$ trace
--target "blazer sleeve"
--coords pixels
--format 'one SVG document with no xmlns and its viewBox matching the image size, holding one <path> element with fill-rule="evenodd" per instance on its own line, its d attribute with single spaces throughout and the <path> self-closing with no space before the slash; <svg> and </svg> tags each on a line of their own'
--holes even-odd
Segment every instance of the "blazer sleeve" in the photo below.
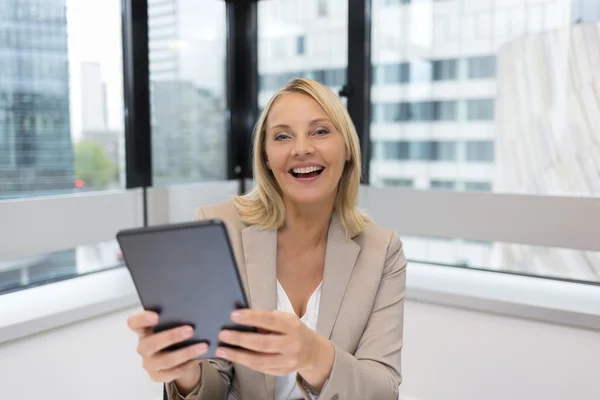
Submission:
<svg viewBox="0 0 600 400">
<path fill-rule="evenodd" d="M 200 385 L 195 388 L 191 393 L 186 396 L 182 396 L 178 391 L 176 385 L 172 382 L 166 384 L 164 392 L 164 400 L 208 400 L 217 399 L 222 400 L 228 397 L 231 381 L 233 374 L 233 368 L 231 363 L 221 360 L 203 360 L 201 365 L 202 371 L 202 376 Z"/>
<path fill-rule="evenodd" d="M 367 400 L 397 400 L 399 395 L 399 386 L 401 382 L 401 351 L 403 344 L 403 328 L 404 302 L 406 286 L 406 260 L 399 236 L 394 232 L 387 247 L 384 267 L 379 287 L 370 317 L 354 355 L 348 353 L 335 345 L 335 357 L 330 377 L 321 391 L 319 399 L 324 400 L 346 399 Z M 311 399 L 308 394 L 305 389 L 305 398 Z"/>
<path fill-rule="evenodd" d="M 233 365 L 229 362 L 222 360 L 203 360 L 201 364 L 202 371 L 200 384 L 189 394 L 184 397 L 178 391 L 176 385 L 172 382 L 166 384 L 164 390 L 164 400 L 200 400 L 225 399 L 229 396 L 230 387 L 234 372 Z M 196 220 L 201 220 L 206 218 L 201 208 L 196 211 Z"/>
</svg>

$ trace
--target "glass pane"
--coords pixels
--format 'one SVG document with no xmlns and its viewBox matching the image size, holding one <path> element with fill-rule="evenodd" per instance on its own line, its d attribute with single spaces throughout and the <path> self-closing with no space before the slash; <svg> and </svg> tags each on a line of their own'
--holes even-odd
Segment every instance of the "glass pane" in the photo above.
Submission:
<svg viewBox="0 0 600 400">
<path fill-rule="evenodd" d="M 453 0 L 433 1 L 376 0 L 372 2 L 372 54 L 373 76 L 371 140 L 373 144 L 370 177 L 372 185 L 393 185 L 394 179 L 411 180 L 416 189 L 438 188 L 548 195 L 600 196 L 600 132 L 596 122 L 600 113 L 600 94 L 597 83 L 600 59 L 597 55 L 600 44 L 600 3 L 596 0 L 545 0 L 503 1 Z M 444 162 L 443 168 L 432 167 L 431 163 Z M 439 147 L 441 142 L 453 143 Z M 439 183 L 452 181 L 453 185 Z"/>
<path fill-rule="evenodd" d="M 124 148 L 122 79 L 121 4 L 119 0 L 94 1 L 90 0 L 55 0 L 47 2 L 36 2 L 16 0 L 0 0 L 0 127 L 0 199 L 61 194 L 122 188 L 124 184 L 125 159 Z"/>
<path fill-rule="evenodd" d="M 411 250 L 406 254 L 409 261 L 430 263 L 450 266 L 475 268 L 490 270 L 587 282 L 600 282 L 600 253 L 596 252 L 548 247 L 544 247 L 498 242 L 481 242 L 456 239 L 448 239 L 412 236 L 403 236 L 404 247 Z"/>
<path fill-rule="evenodd" d="M 337 93 L 346 80 L 347 54 L 347 0 L 317 0 L 308 2 L 304 0 L 266 0 L 258 2 L 258 34 L 259 108 L 263 109 L 273 92 L 285 86 L 292 78 L 303 77 L 316 80 L 330 87 Z"/>
<path fill-rule="evenodd" d="M 16 260 L 0 260 L 0 294 L 34 285 L 48 283 L 53 281 L 71 278 L 102 270 L 118 267 L 123 265 L 122 255 L 117 242 L 114 240 L 93 245 L 81 246 L 73 249 L 38 255 L 34 255 Z"/>
<path fill-rule="evenodd" d="M 178 2 L 171 0 L 148 0 L 150 77 L 151 85 L 152 148 L 153 182 L 155 186 L 211 180 L 226 179 L 226 67 L 226 28 L 225 1 L 211 0 Z"/>
</svg>

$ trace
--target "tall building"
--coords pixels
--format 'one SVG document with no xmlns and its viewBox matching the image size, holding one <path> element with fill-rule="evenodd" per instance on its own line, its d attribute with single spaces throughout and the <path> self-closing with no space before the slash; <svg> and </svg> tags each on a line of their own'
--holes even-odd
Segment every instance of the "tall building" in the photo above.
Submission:
<svg viewBox="0 0 600 400">
<path fill-rule="evenodd" d="M 67 193 L 74 188 L 73 154 L 70 132 L 67 26 L 64 0 L 50 0 L 36 3 L 17 0 L 0 0 L 0 199 Z M 69 250 L 22 260 L 3 260 L 0 252 L 0 289 L 68 275 L 75 271 L 74 251 Z"/>
<path fill-rule="evenodd" d="M 154 183 L 158 185 L 209 180 L 226 179 L 226 160 L 221 156 L 226 153 L 225 86 L 225 3 L 220 1 L 172 0 L 149 0 L 149 32 L 152 130 L 152 152 Z"/>
<path fill-rule="evenodd" d="M 175 182 L 181 183 L 223 179 L 226 173 L 223 160 L 224 148 L 225 126 L 223 116 L 223 105 L 220 99 L 214 96 L 210 91 L 196 88 L 192 82 L 178 80 L 170 82 L 166 81 L 153 82 L 152 89 L 154 99 L 152 134 L 153 145 L 152 150 L 154 184 L 160 186 Z"/>
<path fill-rule="evenodd" d="M 100 63 L 85 62 L 81 64 L 81 94 L 82 116 L 82 131 L 102 131 L 107 129 L 108 125 L 106 86 L 102 79 L 102 71 Z"/>
<path fill-rule="evenodd" d="M 67 192 L 74 187 L 72 146 L 70 134 L 67 38 L 67 28 L 65 12 L 65 0 L 52 0 L 37 4 L 15 0 L 0 0 L 0 88 L 0 198 L 23 197 L 32 194 L 47 194 Z"/>
</svg>

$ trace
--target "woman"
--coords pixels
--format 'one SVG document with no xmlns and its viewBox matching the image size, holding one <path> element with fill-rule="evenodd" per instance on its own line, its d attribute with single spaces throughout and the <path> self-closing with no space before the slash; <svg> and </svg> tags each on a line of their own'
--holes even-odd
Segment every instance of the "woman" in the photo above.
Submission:
<svg viewBox="0 0 600 400">
<path fill-rule="evenodd" d="M 158 314 L 145 312 L 129 317 L 129 327 L 140 335 L 138 351 L 143 358 L 143 365 L 153 380 L 166 383 L 166 391 L 169 399 L 344 399 L 397 400 L 400 374 L 406 262 L 398 235 L 375 225 L 356 206 L 361 171 L 359 142 L 352 122 L 342 103 L 328 88 L 315 81 L 296 78 L 270 100 L 256 126 L 254 141 L 254 168 L 256 188 L 248 194 L 220 204 L 201 208 L 197 217 L 222 219 L 227 226 L 251 308 L 231 314 L 233 322 L 258 327 L 260 333 L 222 331 L 219 339 L 240 349 L 220 348 L 216 354 L 220 359 L 199 361 L 193 359 L 208 351 L 203 343 L 169 353 L 160 353 L 162 349 L 192 336 L 191 327 L 183 327 L 156 334 L 151 334 L 151 327 L 158 323 Z"/>
</svg>

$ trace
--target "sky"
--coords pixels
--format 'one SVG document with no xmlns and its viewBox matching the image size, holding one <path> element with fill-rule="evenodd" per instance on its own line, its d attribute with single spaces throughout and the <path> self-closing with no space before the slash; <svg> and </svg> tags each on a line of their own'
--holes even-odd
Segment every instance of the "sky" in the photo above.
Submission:
<svg viewBox="0 0 600 400">
<path fill-rule="evenodd" d="M 81 134 L 81 62 L 97 62 L 101 64 L 103 79 L 107 85 L 108 125 L 109 129 L 123 130 L 122 61 L 121 28 L 121 0 L 66 0 L 67 8 L 67 28 L 69 56 L 71 134 L 75 141 Z"/>
</svg>

